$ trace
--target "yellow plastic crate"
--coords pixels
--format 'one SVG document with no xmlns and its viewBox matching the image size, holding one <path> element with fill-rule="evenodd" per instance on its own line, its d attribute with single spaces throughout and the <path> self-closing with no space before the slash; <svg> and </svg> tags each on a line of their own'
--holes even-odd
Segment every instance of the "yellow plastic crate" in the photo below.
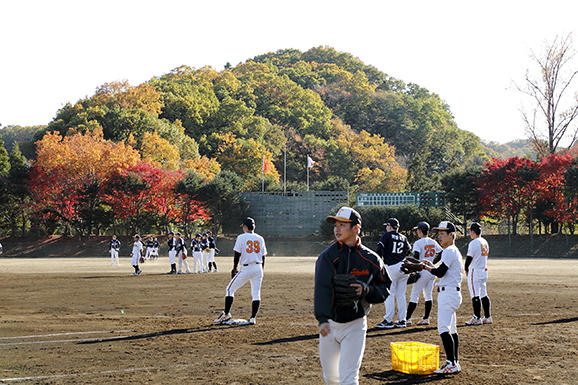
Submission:
<svg viewBox="0 0 578 385">
<path fill-rule="evenodd" d="M 418 342 L 392 342 L 391 345 L 392 371 L 393 370 L 408 374 L 432 374 L 439 366 L 439 346 Z"/>
</svg>

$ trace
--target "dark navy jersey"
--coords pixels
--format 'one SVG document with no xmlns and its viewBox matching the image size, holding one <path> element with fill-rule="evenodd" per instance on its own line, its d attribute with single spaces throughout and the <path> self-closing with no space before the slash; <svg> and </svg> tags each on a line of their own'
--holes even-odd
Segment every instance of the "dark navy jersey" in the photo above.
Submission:
<svg viewBox="0 0 578 385">
<path fill-rule="evenodd" d="M 185 241 L 181 238 L 179 239 L 175 239 L 175 249 L 177 252 L 177 253 L 184 251 L 185 247 L 186 249 Z M 180 254 L 176 254 L 178 255 Z"/>
<path fill-rule="evenodd" d="M 204 250 L 208 248 L 209 248 L 209 241 L 206 239 L 201 239 L 200 243 L 201 245 L 201 249 Z"/>
<path fill-rule="evenodd" d="M 109 245 L 109 249 L 113 249 L 118 251 L 120 247 L 121 243 L 118 239 L 114 240 L 111 240 Z"/>
<path fill-rule="evenodd" d="M 411 249 L 411 246 L 406 237 L 396 231 L 391 231 L 383 234 L 377 245 L 376 251 L 383 259 L 383 260 L 386 265 L 393 265 L 402 261 Z"/>
<path fill-rule="evenodd" d="M 201 241 L 199 240 L 193 239 L 191 242 L 191 247 L 192 251 L 196 252 L 200 252 L 201 250 Z"/>
<path fill-rule="evenodd" d="M 153 247 L 155 248 L 159 248 L 160 246 L 160 245 L 158 241 L 153 241 Z"/>
<path fill-rule="evenodd" d="M 176 238 L 173 238 L 169 239 L 167 245 L 168 243 L 168 251 L 175 250 L 176 248 Z"/>
<path fill-rule="evenodd" d="M 216 245 L 215 240 L 213 237 L 209 237 L 208 240 L 209 244 L 209 248 L 212 249 L 216 249 Z"/>
</svg>

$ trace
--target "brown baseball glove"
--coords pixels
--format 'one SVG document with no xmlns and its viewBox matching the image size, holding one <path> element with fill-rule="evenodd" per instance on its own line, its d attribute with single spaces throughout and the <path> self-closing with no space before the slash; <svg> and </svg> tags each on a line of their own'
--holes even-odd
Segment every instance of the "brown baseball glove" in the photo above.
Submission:
<svg viewBox="0 0 578 385">
<path fill-rule="evenodd" d="M 407 257 L 403 262 L 401 268 L 402 271 L 407 274 L 414 273 L 423 270 L 424 266 L 420 261 L 412 257 Z"/>
</svg>

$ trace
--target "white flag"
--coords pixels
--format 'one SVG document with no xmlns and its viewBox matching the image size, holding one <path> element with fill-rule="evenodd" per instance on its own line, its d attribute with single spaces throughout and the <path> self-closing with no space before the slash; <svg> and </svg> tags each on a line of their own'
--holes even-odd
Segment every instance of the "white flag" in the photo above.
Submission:
<svg viewBox="0 0 578 385">
<path fill-rule="evenodd" d="M 307 166 L 308 168 L 312 168 L 316 163 L 316 162 L 312 160 L 308 155 L 307 157 Z"/>
</svg>

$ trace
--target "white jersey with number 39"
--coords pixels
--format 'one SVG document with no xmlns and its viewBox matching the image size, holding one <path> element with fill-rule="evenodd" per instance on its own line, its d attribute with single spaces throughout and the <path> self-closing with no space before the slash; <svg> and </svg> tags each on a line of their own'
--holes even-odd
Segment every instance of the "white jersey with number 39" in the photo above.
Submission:
<svg viewBox="0 0 578 385">
<path fill-rule="evenodd" d="M 253 263 L 263 263 L 263 256 L 268 255 L 263 237 L 255 233 L 250 232 L 241 234 L 237 238 L 234 248 L 234 251 L 241 254 L 239 261 L 241 265 Z"/>
</svg>

